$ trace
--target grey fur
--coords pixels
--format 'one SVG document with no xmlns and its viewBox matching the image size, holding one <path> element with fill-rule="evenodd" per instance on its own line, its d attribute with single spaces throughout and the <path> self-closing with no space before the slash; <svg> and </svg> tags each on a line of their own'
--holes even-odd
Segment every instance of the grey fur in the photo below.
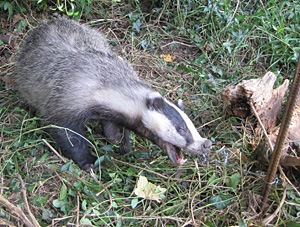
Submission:
<svg viewBox="0 0 300 227">
<path fill-rule="evenodd" d="M 89 91 L 105 88 L 118 89 L 116 86 L 117 83 L 120 89 L 125 88 L 128 96 L 136 95 L 128 91 L 127 87 L 132 87 L 132 92 L 136 86 L 142 86 L 148 87 L 140 83 L 130 65 L 112 53 L 106 41 L 101 34 L 92 29 L 71 20 L 62 18 L 52 20 L 45 24 L 40 25 L 39 27 L 28 34 L 21 47 L 16 62 L 15 83 L 20 93 L 27 102 L 39 110 L 42 115 L 48 119 L 55 120 L 56 116 L 60 117 L 67 115 L 72 112 L 72 115 L 86 110 L 87 106 L 91 107 L 96 104 L 91 99 Z M 86 86 L 81 87 L 84 81 Z M 97 74 L 94 72 L 102 72 Z"/>
<path fill-rule="evenodd" d="M 174 154 L 177 148 L 161 139 L 158 135 L 143 125 L 141 110 L 147 109 L 147 103 L 151 103 L 150 108 L 172 117 L 172 110 L 178 118 L 170 120 L 176 123 L 180 116 L 176 109 L 172 107 L 159 96 L 146 84 L 138 79 L 134 71 L 127 61 L 123 60 L 111 51 L 104 37 L 97 31 L 74 21 L 63 18 L 51 20 L 42 24 L 28 34 L 22 44 L 16 59 L 16 68 L 14 76 L 16 87 L 23 99 L 40 112 L 46 122 L 68 128 L 80 134 L 84 134 L 84 124 L 91 119 L 98 119 L 101 123 L 104 135 L 112 142 L 118 142 L 122 144 L 124 152 L 129 152 L 131 148 L 129 137 L 129 130 L 132 130 L 151 140 L 164 149 L 169 149 L 168 153 L 173 162 L 177 162 L 178 156 Z M 82 169 L 89 170 L 96 158 L 88 152 L 88 143 L 76 134 L 66 130 L 52 129 L 51 134 L 61 148 L 63 155 L 73 159 Z M 212 143 L 202 139 L 197 146 L 204 150 L 209 149 Z M 181 125 L 186 123 L 179 122 L 176 128 L 182 129 Z M 185 130 L 184 134 L 191 138 L 190 132 Z M 189 138 L 190 143 L 194 142 Z"/>
</svg>

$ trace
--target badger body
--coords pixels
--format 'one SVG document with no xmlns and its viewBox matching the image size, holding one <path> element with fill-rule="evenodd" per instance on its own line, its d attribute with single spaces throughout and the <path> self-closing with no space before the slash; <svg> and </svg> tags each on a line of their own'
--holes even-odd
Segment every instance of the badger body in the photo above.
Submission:
<svg viewBox="0 0 300 227">
<path fill-rule="evenodd" d="M 211 145 L 211 141 L 201 137 L 189 118 L 180 108 L 164 98 L 147 84 L 139 79 L 129 63 L 112 52 L 104 37 L 95 30 L 71 20 L 58 17 L 40 25 L 35 29 L 28 33 L 21 46 L 16 59 L 16 69 L 14 75 L 15 85 L 21 96 L 25 101 L 40 112 L 46 123 L 57 125 L 71 130 L 54 128 L 49 131 L 64 155 L 74 160 L 82 169 L 87 170 L 91 168 L 96 158 L 89 152 L 88 143 L 83 137 L 86 123 L 93 119 L 97 119 L 101 125 L 103 133 L 112 143 L 117 142 L 121 143 L 123 152 L 129 152 L 131 149 L 129 137 L 129 131 L 133 131 L 152 141 L 166 151 L 171 160 L 177 165 L 181 165 L 185 162 L 179 148 L 185 148 L 188 152 L 197 154 L 207 151 Z"/>
</svg>

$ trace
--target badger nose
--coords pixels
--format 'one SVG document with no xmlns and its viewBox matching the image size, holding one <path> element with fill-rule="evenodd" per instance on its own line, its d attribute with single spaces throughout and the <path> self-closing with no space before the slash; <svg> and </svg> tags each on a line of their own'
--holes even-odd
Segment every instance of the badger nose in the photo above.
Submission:
<svg viewBox="0 0 300 227">
<path fill-rule="evenodd" d="M 207 153 L 212 145 L 212 143 L 209 139 L 203 138 L 200 139 L 202 140 L 196 141 L 187 147 L 186 148 L 187 152 L 191 153 L 192 154 L 200 154 Z"/>
<path fill-rule="evenodd" d="M 202 146 L 203 150 L 205 150 L 209 149 L 212 145 L 212 144 L 211 140 L 207 139 L 203 142 Z"/>
</svg>

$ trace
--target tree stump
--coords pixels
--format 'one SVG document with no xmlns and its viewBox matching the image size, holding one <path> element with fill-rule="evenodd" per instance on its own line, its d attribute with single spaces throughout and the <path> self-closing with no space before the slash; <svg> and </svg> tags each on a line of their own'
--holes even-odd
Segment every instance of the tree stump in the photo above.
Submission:
<svg viewBox="0 0 300 227">
<path fill-rule="evenodd" d="M 274 148 L 280 126 L 279 119 L 279 115 L 282 110 L 284 98 L 289 85 L 289 80 L 285 80 L 283 84 L 278 87 L 279 88 L 274 89 L 274 84 L 276 80 L 276 75 L 271 72 L 267 72 L 262 78 L 245 80 L 235 86 L 227 86 L 222 92 L 221 96 L 225 104 L 227 111 L 234 116 L 241 118 L 246 118 L 254 115 L 260 119 L 262 124 L 266 131 L 271 142 Z M 289 130 L 288 137 L 281 157 L 280 164 L 283 166 L 300 166 L 300 148 L 300 93 L 298 93 L 297 105 L 296 105 Z M 261 132 L 261 128 L 260 124 L 255 124 L 257 125 L 254 131 L 254 137 L 259 139 L 259 133 Z M 264 152 L 269 145 L 265 142 L 268 140 L 264 140 L 264 141 L 259 152 Z"/>
</svg>

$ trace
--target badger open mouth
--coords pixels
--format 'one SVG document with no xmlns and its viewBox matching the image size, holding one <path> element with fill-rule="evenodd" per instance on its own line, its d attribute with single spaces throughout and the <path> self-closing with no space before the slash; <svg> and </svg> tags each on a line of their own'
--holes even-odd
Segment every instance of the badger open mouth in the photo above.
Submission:
<svg viewBox="0 0 300 227">
<path fill-rule="evenodd" d="M 180 148 L 168 143 L 164 144 L 166 145 L 166 151 L 169 157 L 173 163 L 179 166 L 183 165 L 186 161 L 184 158 Z"/>
</svg>

